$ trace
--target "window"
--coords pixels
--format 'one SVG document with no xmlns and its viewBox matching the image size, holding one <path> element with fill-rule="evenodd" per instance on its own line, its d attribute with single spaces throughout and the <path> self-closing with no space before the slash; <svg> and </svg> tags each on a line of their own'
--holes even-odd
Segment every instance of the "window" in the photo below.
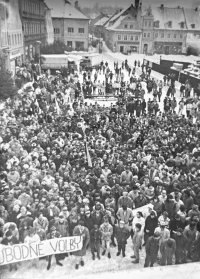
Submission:
<svg viewBox="0 0 200 279">
<path fill-rule="evenodd" d="M 194 29 L 195 29 L 195 24 L 191 24 L 191 28 Z"/>
<path fill-rule="evenodd" d="M 162 31 L 161 36 L 161 38 L 164 38 L 164 33 Z"/>
<path fill-rule="evenodd" d="M 130 36 L 130 40 L 133 41 L 134 40 L 134 36 Z"/>
<path fill-rule="evenodd" d="M 152 25 L 150 20 L 149 23 L 149 27 L 153 26 Z"/>
<path fill-rule="evenodd" d="M 170 32 L 169 34 L 168 32 L 168 38 L 172 37 L 171 36 Z"/>
<path fill-rule="evenodd" d="M 131 29 L 133 29 L 133 25 L 131 23 L 130 28 Z"/>
<path fill-rule="evenodd" d="M 184 22 L 181 22 L 180 25 L 181 28 L 183 29 L 185 25 Z"/>
<path fill-rule="evenodd" d="M 118 35 L 118 41 L 121 41 L 121 35 Z"/>
<path fill-rule="evenodd" d="M 14 39 L 14 35 L 12 35 L 12 45 L 15 45 Z"/>
<path fill-rule="evenodd" d="M 143 37 L 146 38 L 146 33 L 143 33 Z"/>
<path fill-rule="evenodd" d="M 150 38 L 150 33 L 147 33 L 147 37 Z"/>
<path fill-rule="evenodd" d="M 148 25 L 148 21 L 144 21 L 144 26 L 147 27 Z"/>
<path fill-rule="evenodd" d="M 159 21 L 155 21 L 154 23 L 154 27 L 157 28 L 159 28 L 159 24 L 160 22 Z"/>
<path fill-rule="evenodd" d="M 176 39 L 177 38 L 177 34 L 175 32 L 174 34 L 174 38 Z"/>
<path fill-rule="evenodd" d="M 68 29 L 68 33 L 74 33 L 74 28 L 69 27 Z"/>
<path fill-rule="evenodd" d="M 126 25 L 125 23 L 124 28 L 127 29 L 128 27 L 127 23 Z"/>
<path fill-rule="evenodd" d="M 83 34 L 84 32 L 84 28 L 79 28 L 78 31 L 79 33 Z"/>
<path fill-rule="evenodd" d="M 169 21 L 168 23 L 168 27 L 171 28 L 172 28 L 172 21 Z"/>
<path fill-rule="evenodd" d="M 135 36 L 135 41 L 139 41 L 139 37 L 137 36 Z"/>
<path fill-rule="evenodd" d="M 18 41 L 18 44 L 20 44 L 20 35 L 18 33 L 17 37 Z"/>
<path fill-rule="evenodd" d="M 54 28 L 54 34 L 60 34 L 60 29 L 58 28 Z"/>
<path fill-rule="evenodd" d="M 124 37 L 124 41 L 127 41 L 128 38 L 126 34 Z"/>
<path fill-rule="evenodd" d="M 154 38 L 158 38 L 158 33 L 155 33 L 154 36 Z"/>
<path fill-rule="evenodd" d="M 22 44 L 22 35 L 20 33 L 20 44 Z"/>
</svg>

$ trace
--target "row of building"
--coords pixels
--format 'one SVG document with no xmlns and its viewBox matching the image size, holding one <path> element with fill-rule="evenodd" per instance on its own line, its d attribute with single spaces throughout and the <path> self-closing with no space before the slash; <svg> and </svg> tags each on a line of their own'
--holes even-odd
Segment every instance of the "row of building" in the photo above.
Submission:
<svg viewBox="0 0 200 279">
<path fill-rule="evenodd" d="M 81 12 L 77 1 L 74 7 L 68 0 L 58 0 L 54 1 L 50 0 L 0 0 L 0 66 L 10 71 L 14 74 L 15 72 L 16 66 L 20 66 L 24 63 L 35 60 L 40 54 L 41 47 L 45 45 L 54 43 L 54 41 L 61 41 L 67 46 L 69 51 L 76 50 L 88 50 L 89 38 L 89 19 Z"/>
<path fill-rule="evenodd" d="M 159 7 L 150 7 L 146 9 L 143 9 L 142 4 L 140 0 L 135 0 L 135 4 L 118 11 L 113 15 L 109 17 L 104 14 L 99 15 L 96 19 L 92 20 L 91 26 L 95 36 L 104 38 L 108 46 L 112 51 L 126 53 L 130 52 L 143 53 L 177 54 L 186 52 L 187 44 L 192 35 L 193 40 L 200 41 L 200 8 L 192 9 L 186 9 L 181 7 L 173 8 L 169 8 L 162 5 Z"/>
</svg>

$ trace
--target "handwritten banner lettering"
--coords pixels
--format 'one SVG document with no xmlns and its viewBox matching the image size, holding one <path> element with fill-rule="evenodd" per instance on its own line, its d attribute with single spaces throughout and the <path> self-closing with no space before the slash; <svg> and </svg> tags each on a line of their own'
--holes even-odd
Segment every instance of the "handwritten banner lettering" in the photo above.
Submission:
<svg viewBox="0 0 200 279">
<path fill-rule="evenodd" d="M 30 260 L 55 254 L 58 254 L 74 252 L 82 249 L 83 244 L 82 237 L 78 236 L 72 236 L 74 237 L 57 238 L 40 242 L 37 242 L 29 244 L 26 243 L 22 244 L 18 244 L 11 246 L 0 245 L 0 265 L 4 265 L 12 263 L 19 262 L 27 260 Z"/>
</svg>

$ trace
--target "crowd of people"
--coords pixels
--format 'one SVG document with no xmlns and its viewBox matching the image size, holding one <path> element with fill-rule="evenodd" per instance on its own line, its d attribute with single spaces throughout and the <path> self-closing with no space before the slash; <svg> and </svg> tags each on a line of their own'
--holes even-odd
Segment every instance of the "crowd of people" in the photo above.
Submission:
<svg viewBox="0 0 200 279">
<path fill-rule="evenodd" d="M 78 73 L 66 76 L 61 73 L 52 76 L 49 70 L 40 77 L 34 69 L 33 79 L 18 73 L 18 78 L 23 80 L 22 86 L 16 99 L 2 110 L 0 120 L 0 245 L 14 245 L 20 243 L 29 243 L 70 236 L 83 236 L 83 248 L 75 253 L 76 259 L 75 269 L 84 266 L 85 253 L 91 253 L 91 260 L 101 260 L 102 256 L 113 257 L 126 256 L 126 245 L 132 245 L 133 249 L 132 259 L 134 264 L 139 264 L 141 248 L 145 250 L 146 255 L 144 267 L 153 266 L 156 262 L 163 265 L 200 261 L 200 158 L 200 119 L 198 118 L 200 107 L 196 107 L 195 114 L 184 115 L 181 103 L 185 106 L 186 100 L 179 101 L 179 111 L 175 111 L 174 98 L 177 104 L 173 79 L 166 84 L 164 80 L 154 81 L 148 68 L 145 75 L 143 64 L 142 74 L 146 77 L 136 76 L 136 72 L 130 72 L 129 89 L 120 90 L 117 102 L 109 106 L 101 105 L 97 102 L 93 105 L 84 101 L 84 86 L 91 86 L 91 78 L 98 80 L 99 72 L 83 72 L 83 83 Z M 169 87 L 162 112 L 159 95 L 167 85 Z M 61 261 L 72 254 L 55 255 L 57 265 L 62 266 Z M 47 260 L 47 271 L 51 268 L 52 255 L 43 260 Z M 29 267 L 38 266 L 39 259 L 30 260 Z M 144 97 L 145 93 L 154 96 L 146 103 Z M 10 270 L 20 267 L 17 263 L 8 265 Z M 122 69 L 129 71 L 126 60 L 122 65 Z M 148 93 L 145 92 L 142 79 L 145 79 Z M 118 79 L 116 62 L 114 78 Z M 104 62 L 99 68 L 103 73 Z M 120 76 L 120 83 L 124 82 L 123 77 Z M 144 205 L 149 209 L 143 212 Z M 139 90 L 140 96 L 134 97 Z M 169 99 L 170 93 L 174 97 Z M 109 67 L 105 65 L 105 71 Z"/>
</svg>

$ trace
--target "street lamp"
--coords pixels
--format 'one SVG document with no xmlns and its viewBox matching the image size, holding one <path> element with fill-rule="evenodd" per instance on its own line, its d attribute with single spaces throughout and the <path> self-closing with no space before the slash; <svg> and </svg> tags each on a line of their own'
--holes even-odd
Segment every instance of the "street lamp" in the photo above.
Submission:
<svg viewBox="0 0 200 279">
<path fill-rule="evenodd" d="M 36 41 L 37 45 L 38 43 L 39 49 L 38 47 L 39 53 L 38 52 L 39 57 L 39 61 L 40 71 L 41 74 L 41 41 Z"/>
</svg>

